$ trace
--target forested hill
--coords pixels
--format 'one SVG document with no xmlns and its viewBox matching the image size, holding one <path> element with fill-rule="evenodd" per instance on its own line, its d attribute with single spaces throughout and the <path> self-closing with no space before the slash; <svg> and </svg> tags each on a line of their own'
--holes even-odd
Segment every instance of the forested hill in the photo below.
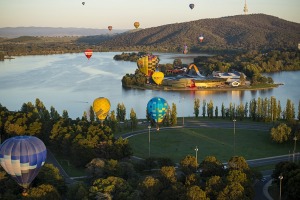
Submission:
<svg viewBox="0 0 300 200">
<path fill-rule="evenodd" d="M 236 49 L 246 50 L 253 49 L 267 49 L 290 48 L 297 48 L 297 46 L 300 41 L 300 24 L 284 20 L 273 16 L 262 14 L 251 14 L 249 15 L 240 15 L 209 19 L 203 19 L 181 23 L 171 24 L 124 33 L 116 36 L 107 41 L 101 42 L 100 45 L 110 49 L 131 48 L 133 47 L 138 48 L 143 47 L 147 49 L 152 49 L 171 51 L 181 51 L 185 43 L 188 46 L 190 51 L 206 50 L 223 49 L 221 50 Z M 199 42 L 198 37 L 203 33 L 204 39 L 202 43 Z"/>
</svg>

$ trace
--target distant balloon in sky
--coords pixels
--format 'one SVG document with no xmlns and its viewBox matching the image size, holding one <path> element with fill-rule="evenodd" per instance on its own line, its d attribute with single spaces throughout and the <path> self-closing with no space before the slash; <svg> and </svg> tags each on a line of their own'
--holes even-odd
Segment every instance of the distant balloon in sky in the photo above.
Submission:
<svg viewBox="0 0 300 200">
<path fill-rule="evenodd" d="M 23 194 L 24 196 L 27 195 L 26 191 L 33 180 L 39 172 L 40 168 L 44 165 L 47 155 L 47 151 L 45 145 L 39 138 L 32 136 L 17 136 L 5 140 L 3 144 L 1 144 L 0 149 L 0 161 L 1 165 L 6 172 L 24 189 Z"/>
<path fill-rule="evenodd" d="M 168 106 L 169 108 L 168 104 L 166 100 L 160 97 L 154 97 L 148 102 L 147 106 L 147 110 L 148 114 L 152 120 L 153 119 L 156 123 L 157 125 L 157 130 L 159 130 L 158 124 L 162 122 L 167 112 Z"/>
<path fill-rule="evenodd" d="M 199 40 L 201 43 L 203 41 L 204 37 L 203 35 L 200 35 Z"/>
<path fill-rule="evenodd" d="M 82 2 L 82 5 L 85 5 L 85 2 Z"/>
<path fill-rule="evenodd" d="M 96 115 L 99 119 L 101 122 L 102 124 L 103 122 L 107 116 L 109 112 L 111 106 L 110 102 L 107 98 L 103 97 L 98 97 L 100 98 L 96 98 L 93 103 L 93 109 Z"/>
<path fill-rule="evenodd" d="M 190 9 L 193 9 L 194 8 L 194 4 L 189 4 Z"/>
<path fill-rule="evenodd" d="M 164 78 L 164 73 L 162 72 L 156 71 L 152 74 L 152 78 L 154 82 L 158 85 L 160 85 L 162 82 Z"/>
<path fill-rule="evenodd" d="M 88 49 L 84 52 L 85 54 L 85 56 L 89 59 L 90 59 L 93 53 L 94 52 L 90 49 Z"/>
<path fill-rule="evenodd" d="M 188 53 L 188 49 L 187 45 L 184 45 L 184 48 L 183 53 L 186 54 Z"/>
<path fill-rule="evenodd" d="M 141 25 L 140 24 L 139 22 L 134 22 L 134 27 L 137 28 Z"/>
<path fill-rule="evenodd" d="M 112 26 L 108 26 L 108 30 L 111 31 L 112 30 Z"/>
</svg>

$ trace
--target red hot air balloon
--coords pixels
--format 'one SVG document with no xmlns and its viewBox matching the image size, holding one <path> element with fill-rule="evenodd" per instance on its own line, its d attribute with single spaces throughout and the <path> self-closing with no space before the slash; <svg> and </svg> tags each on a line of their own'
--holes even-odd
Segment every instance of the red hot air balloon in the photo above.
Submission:
<svg viewBox="0 0 300 200">
<path fill-rule="evenodd" d="M 202 42 L 204 38 L 202 34 L 200 37 L 199 35 L 199 41 Z"/>
<path fill-rule="evenodd" d="M 85 56 L 89 59 L 90 59 L 93 53 L 94 52 L 90 49 L 88 49 L 84 52 L 85 54 Z"/>
</svg>

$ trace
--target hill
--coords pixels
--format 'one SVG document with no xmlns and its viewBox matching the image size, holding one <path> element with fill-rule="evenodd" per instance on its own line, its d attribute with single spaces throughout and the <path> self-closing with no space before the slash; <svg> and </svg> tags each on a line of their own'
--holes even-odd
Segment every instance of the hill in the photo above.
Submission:
<svg viewBox="0 0 300 200">
<path fill-rule="evenodd" d="M 93 35 L 112 34 L 121 33 L 126 31 L 128 30 L 114 30 L 110 32 L 106 29 L 102 29 L 82 28 L 64 28 L 44 27 L 7 27 L 3 28 L 0 28 L 0 37 L 7 38 L 14 38 L 22 36 L 42 36 L 49 37 L 76 36 L 89 36 Z"/>
<path fill-rule="evenodd" d="M 262 14 L 252 14 L 250 15 L 240 15 L 211 19 L 202 19 L 194 21 L 181 23 L 171 24 L 145 29 L 140 29 L 139 31 L 127 32 L 115 36 L 110 39 L 100 43 L 101 46 L 111 49 L 128 49 L 141 48 L 171 51 L 182 51 L 185 43 L 188 46 L 190 51 L 217 50 L 234 50 L 267 49 L 290 48 L 297 48 L 298 44 L 300 41 L 300 24 L 298 23 L 287 21 L 273 16 Z M 199 42 L 198 37 L 203 33 L 204 39 L 202 43 Z"/>
</svg>

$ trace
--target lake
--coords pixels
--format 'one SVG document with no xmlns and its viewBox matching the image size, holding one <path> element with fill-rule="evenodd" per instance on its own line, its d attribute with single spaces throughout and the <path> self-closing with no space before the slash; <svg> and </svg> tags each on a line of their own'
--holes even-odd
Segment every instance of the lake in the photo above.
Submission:
<svg viewBox="0 0 300 200">
<path fill-rule="evenodd" d="M 267 75 L 272 77 L 275 83 L 284 83 L 284 85 L 274 89 L 261 90 L 255 91 L 155 91 L 149 90 L 127 89 L 122 88 L 121 79 L 127 73 L 134 73 L 137 67 L 136 62 L 114 61 L 113 56 L 122 52 L 95 52 L 90 60 L 85 57 L 83 53 L 50 55 L 40 56 L 19 56 L 10 60 L 0 61 L 0 103 L 11 111 L 20 110 L 23 103 L 30 102 L 34 103 L 36 98 L 39 98 L 44 104 L 49 111 L 52 105 L 61 115 L 63 110 L 67 110 L 70 117 L 74 119 L 82 116 L 84 111 L 88 110 L 95 98 L 100 97 L 107 97 L 111 103 L 111 110 L 116 110 L 117 103 L 124 103 L 127 113 L 128 119 L 131 108 L 133 108 L 139 119 L 146 117 L 146 106 L 149 100 L 153 97 L 158 96 L 166 99 L 170 106 L 174 103 L 177 105 L 177 116 L 193 116 L 194 109 L 193 107 L 195 98 L 199 98 L 202 106 L 202 100 L 206 99 L 206 103 L 213 99 L 214 106 L 218 106 L 219 111 L 223 102 L 226 108 L 230 102 L 237 104 L 248 102 L 253 99 L 275 96 L 277 100 L 281 100 L 281 105 L 284 109 L 287 99 L 291 99 L 295 106 L 297 116 L 300 97 L 300 71 L 273 73 Z M 155 53 L 155 55 L 159 55 L 161 64 L 172 63 L 175 58 L 181 58 L 183 63 L 188 64 L 192 62 L 194 57 L 199 56 L 199 54 L 187 54 Z"/>
</svg>

